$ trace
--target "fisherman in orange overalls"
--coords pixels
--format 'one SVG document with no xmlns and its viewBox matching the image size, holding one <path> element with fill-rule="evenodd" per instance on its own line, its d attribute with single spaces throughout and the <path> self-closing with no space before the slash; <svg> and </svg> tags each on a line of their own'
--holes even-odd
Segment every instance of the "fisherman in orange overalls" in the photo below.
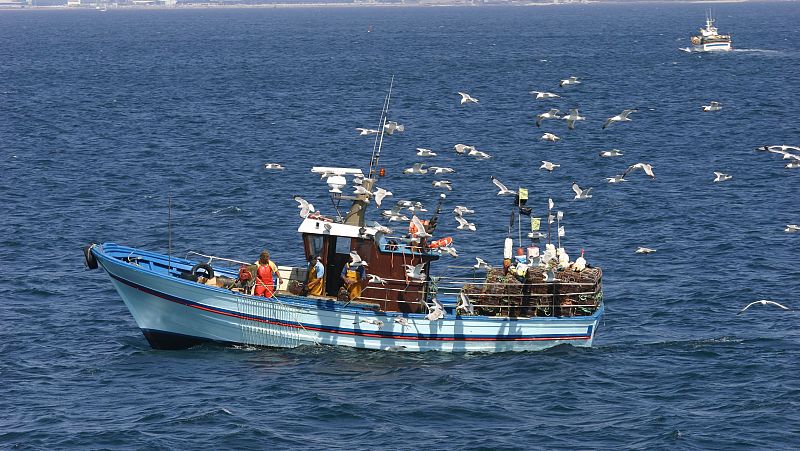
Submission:
<svg viewBox="0 0 800 451">
<path fill-rule="evenodd" d="M 366 274 L 366 270 L 363 264 L 354 264 L 351 257 L 351 262 L 346 263 L 341 272 L 341 277 L 347 290 L 349 300 L 354 300 L 360 297 L 363 286 L 362 282 L 367 278 Z"/>
<path fill-rule="evenodd" d="M 276 290 L 275 285 L 273 280 L 273 276 L 277 277 L 278 285 L 282 284 L 282 280 L 276 264 L 270 260 L 270 256 L 269 252 L 265 250 L 260 254 L 258 262 L 256 262 L 257 266 L 255 286 L 255 295 L 271 298 Z"/>
</svg>

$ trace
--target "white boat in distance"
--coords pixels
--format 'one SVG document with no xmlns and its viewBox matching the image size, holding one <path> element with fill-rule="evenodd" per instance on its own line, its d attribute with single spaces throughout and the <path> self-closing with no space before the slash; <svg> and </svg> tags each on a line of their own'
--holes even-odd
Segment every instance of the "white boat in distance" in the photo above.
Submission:
<svg viewBox="0 0 800 451">
<path fill-rule="evenodd" d="M 432 236 L 445 196 L 441 196 L 434 214 L 423 226 L 428 230 L 397 234 L 373 222 L 367 223 L 364 215 L 370 203 L 370 194 L 341 195 L 343 177 L 359 177 L 362 194 L 373 190 L 377 177 L 381 145 L 375 144 L 367 178 L 356 168 L 314 168 L 314 172 L 326 174 L 334 202 L 352 202 L 346 215 L 332 218 L 307 210 L 298 230 L 303 239 L 306 262 L 318 257 L 325 270 L 323 283 L 315 285 L 316 294 L 309 294 L 306 267 L 278 267 L 282 279 L 273 297 L 254 296 L 252 280 L 241 274 L 255 274 L 250 263 L 194 253 L 182 258 L 111 243 L 88 245 L 83 251 L 88 268 L 103 268 L 151 346 L 158 349 L 183 349 L 205 342 L 276 347 L 294 347 L 304 345 L 327 345 L 378 350 L 409 351 L 486 352 L 539 350 L 562 344 L 586 347 L 591 346 L 604 310 L 600 268 L 564 265 L 546 251 L 540 259 L 535 243 L 528 247 L 530 258 L 504 270 L 472 267 L 450 268 L 441 276 L 431 276 L 431 265 L 443 255 L 450 238 L 434 240 Z M 340 275 L 354 253 L 368 263 L 370 279 L 362 279 L 358 296 L 349 295 Z M 390 95 L 386 98 L 380 123 L 385 124 Z M 510 239 L 506 238 L 504 258 L 510 258 Z M 416 216 L 411 224 L 422 224 Z"/>
<path fill-rule="evenodd" d="M 699 30 L 700 34 L 691 37 L 692 50 L 705 52 L 714 51 L 730 51 L 732 48 L 732 40 L 730 35 L 723 35 L 719 34 L 717 29 L 714 25 L 715 20 L 711 16 L 710 11 L 706 17 L 706 23 L 705 27 Z"/>
</svg>

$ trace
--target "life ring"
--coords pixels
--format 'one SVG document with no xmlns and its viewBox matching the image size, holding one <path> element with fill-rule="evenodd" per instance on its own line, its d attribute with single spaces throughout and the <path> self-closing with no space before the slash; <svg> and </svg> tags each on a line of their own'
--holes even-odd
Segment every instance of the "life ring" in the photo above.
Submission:
<svg viewBox="0 0 800 451">
<path fill-rule="evenodd" d="M 204 263 L 199 263 L 194 265 L 191 270 L 191 274 L 195 276 L 202 276 L 210 279 L 214 277 L 214 271 L 210 264 Z M 202 269 L 205 274 L 198 274 L 198 270 L 200 270 Z"/>
<path fill-rule="evenodd" d="M 444 237 L 444 238 L 437 240 L 429 242 L 428 245 L 431 248 L 437 248 L 442 247 L 449 246 L 453 241 L 452 237 Z"/>
<path fill-rule="evenodd" d="M 94 244 L 89 244 L 83 248 L 85 258 L 85 262 L 86 266 L 90 269 L 98 269 L 98 263 L 95 257 L 92 252 L 92 248 L 96 245 Z"/>
</svg>

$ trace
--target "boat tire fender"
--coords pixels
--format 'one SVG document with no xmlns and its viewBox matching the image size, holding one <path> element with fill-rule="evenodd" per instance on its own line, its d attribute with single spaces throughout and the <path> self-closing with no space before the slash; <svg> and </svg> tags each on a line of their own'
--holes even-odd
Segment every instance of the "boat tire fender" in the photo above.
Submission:
<svg viewBox="0 0 800 451">
<path fill-rule="evenodd" d="M 86 266 L 90 269 L 98 269 L 98 263 L 95 257 L 92 252 L 92 248 L 96 245 L 94 244 L 89 244 L 83 248 Z"/>
<path fill-rule="evenodd" d="M 214 271 L 210 264 L 204 263 L 199 263 L 194 265 L 191 270 L 191 274 L 195 276 L 202 276 L 210 279 L 214 277 Z M 199 274 L 198 272 L 202 270 Z"/>
</svg>

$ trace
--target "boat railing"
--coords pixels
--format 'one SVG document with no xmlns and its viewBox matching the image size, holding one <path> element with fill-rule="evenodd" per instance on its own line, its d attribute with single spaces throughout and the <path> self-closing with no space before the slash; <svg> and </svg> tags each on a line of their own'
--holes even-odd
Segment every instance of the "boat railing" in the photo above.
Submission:
<svg viewBox="0 0 800 451">
<path fill-rule="evenodd" d="M 190 256 L 194 255 L 195 256 L 199 256 L 208 259 L 206 263 L 210 265 L 216 261 L 222 261 L 234 264 L 247 265 L 254 264 L 233 259 L 226 258 L 209 255 L 194 251 L 188 251 L 186 259 L 188 260 Z"/>
</svg>

